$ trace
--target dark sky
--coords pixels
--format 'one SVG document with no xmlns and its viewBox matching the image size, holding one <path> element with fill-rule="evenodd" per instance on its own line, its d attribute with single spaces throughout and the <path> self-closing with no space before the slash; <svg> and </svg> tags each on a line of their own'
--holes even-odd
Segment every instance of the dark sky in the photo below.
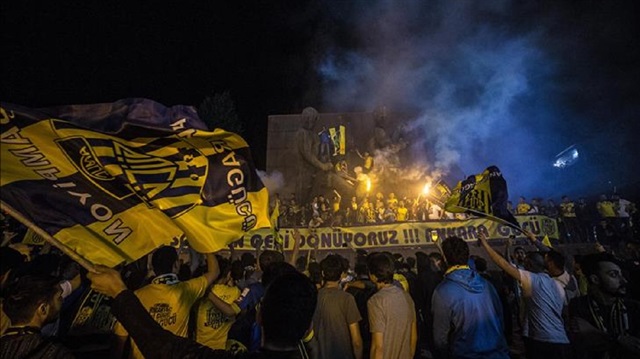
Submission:
<svg viewBox="0 0 640 359">
<path fill-rule="evenodd" d="M 207 96 L 229 89 L 245 126 L 258 166 L 264 169 L 267 115 L 300 112 L 305 106 L 314 106 L 322 112 L 347 112 L 370 111 L 379 105 L 422 113 L 415 121 L 427 128 L 453 128 L 452 132 L 430 130 L 439 136 L 428 150 L 440 164 L 456 160 L 468 175 L 497 159 L 515 176 L 537 183 L 552 177 L 542 194 L 555 197 L 565 190 L 586 193 L 609 190 L 613 186 L 637 190 L 639 173 L 640 57 L 640 9 L 637 1 L 409 1 L 267 0 L 263 1 L 65 1 L 61 2 L 5 1 L 1 4 L 2 50 L 0 100 L 33 107 L 104 102 L 130 97 L 146 97 L 167 105 L 197 105 Z M 584 154 L 576 165 L 562 172 L 534 167 L 550 163 L 555 154 L 574 143 Z M 477 142 L 474 158 L 465 155 L 468 143 Z M 531 187 L 524 186 L 516 190 L 530 193 Z"/>
<path fill-rule="evenodd" d="M 302 95 L 309 86 L 307 77 L 312 71 L 308 58 L 317 20 L 307 1 L 242 1 L 238 2 L 194 1 L 138 1 L 104 2 L 82 1 L 48 2 L 17 1 L 2 3 L 2 81 L 0 95 L 2 100 L 35 107 L 67 104 L 109 102 L 126 97 L 146 97 L 167 105 L 184 104 L 197 106 L 206 96 L 229 89 L 242 119 L 259 131 L 248 133 L 249 142 L 258 142 L 258 147 L 265 145 L 266 119 L 268 115 L 302 110 Z M 264 157 L 256 150 L 257 161 L 264 163 Z"/>
</svg>

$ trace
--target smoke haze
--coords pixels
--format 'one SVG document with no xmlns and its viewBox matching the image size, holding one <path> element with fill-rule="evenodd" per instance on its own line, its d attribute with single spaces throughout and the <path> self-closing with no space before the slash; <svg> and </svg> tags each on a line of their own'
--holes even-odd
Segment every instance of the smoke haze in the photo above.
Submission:
<svg viewBox="0 0 640 359">
<path fill-rule="evenodd" d="M 285 187 L 285 182 L 284 177 L 282 173 L 278 171 L 273 171 L 269 173 L 262 171 L 258 170 L 257 172 L 260 178 L 267 189 L 270 195 L 274 195 L 280 192 L 281 189 Z"/>
<path fill-rule="evenodd" d="M 423 172 L 432 176 L 447 175 L 468 175 L 480 172 L 490 165 L 498 165 L 508 180 L 511 198 L 526 196 L 556 197 L 565 194 L 589 194 L 596 191 L 609 191 L 614 184 L 628 182 L 630 168 L 637 157 L 626 150 L 618 155 L 602 131 L 612 131 L 597 111 L 610 111 L 611 102 L 587 103 L 590 98 L 600 98 L 600 93 L 581 89 L 592 66 L 598 66 L 598 58 L 584 58 L 592 51 L 579 42 L 574 32 L 565 29 L 573 9 L 548 9 L 538 2 L 480 1 L 404 1 L 328 2 L 328 15 L 321 38 L 325 50 L 316 63 L 323 82 L 324 107 L 332 111 L 370 111 L 384 105 L 390 113 L 401 111 L 416 113 L 409 127 L 419 133 L 420 142 L 411 145 L 416 168 L 404 170 Z M 560 170 L 552 166 L 555 155 L 575 142 L 582 156 L 575 166 Z M 376 163 L 385 162 L 385 153 L 377 153 Z M 605 88 L 617 80 L 612 78 L 603 80 Z M 629 114 L 621 113 L 620 121 L 629 121 Z M 612 172 L 612 160 L 618 164 Z M 613 142 L 620 143 L 617 135 Z"/>
</svg>

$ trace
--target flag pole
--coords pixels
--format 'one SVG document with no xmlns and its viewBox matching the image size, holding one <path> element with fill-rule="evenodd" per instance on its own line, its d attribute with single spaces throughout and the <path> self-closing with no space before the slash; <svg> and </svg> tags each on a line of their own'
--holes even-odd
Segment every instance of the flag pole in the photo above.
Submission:
<svg viewBox="0 0 640 359">
<path fill-rule="evenodd" d="M 481 218 L 486 218 L 490 220 L 510 227 L 524 233 L 525 235 L 530 232 L 515 225 L 514 224 L 496 216 L 472 209 L 463 207 L 456 205 L 451 205 L 451 207 L 455 207 L 457 209 L 463 210 L 464 212 L 468 212 L 477 216 Z"/>
<path fill-rule="evenodd" d="M 0 201 L 0 208 L 12 217 L 14 218 L 41 237 L 46 241 L 60 250 L 66 255 L 86 269 L 90 272 L 96 272 L 94 264 L 84 258 L 61 242 L 39 227 L 30 220 L 3 201 Z"/>
</svg>

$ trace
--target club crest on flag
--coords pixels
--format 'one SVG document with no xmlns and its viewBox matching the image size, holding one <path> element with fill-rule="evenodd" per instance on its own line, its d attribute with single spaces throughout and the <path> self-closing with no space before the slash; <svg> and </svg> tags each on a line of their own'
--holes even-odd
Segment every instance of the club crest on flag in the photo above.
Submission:
<svg viewBox="0 0 640 359">
<path fill-rule="evenodd" d="M 544 218 L 542 221 L 542 232 L 546 235 L 550 235 L 553 233 L 557 231 L 556 224 L 557 223 L 553 220 L 548 218 Z"/>
<path fill-rule="evenodd" d="M 73 136 L 56 140 L 56 143 L 78 170 L 89 181 L 105 193 L 120 200 L 136 195 L 150 207 L 158 208 L 170 217 L 177 217 L 197 205 L 206 179 L 208 164 L 206 157 L 191 145 L 178 139 L 169 143 L 148 143 L 140 150 L 116 140 L 101 138 L 89 138 L 92 132 L 87 131 L 81 136 Z M 114 185 L 114 181 L 125 185 Z M 61 121 L 53 121 L 54 125 Z"/>
</svg>

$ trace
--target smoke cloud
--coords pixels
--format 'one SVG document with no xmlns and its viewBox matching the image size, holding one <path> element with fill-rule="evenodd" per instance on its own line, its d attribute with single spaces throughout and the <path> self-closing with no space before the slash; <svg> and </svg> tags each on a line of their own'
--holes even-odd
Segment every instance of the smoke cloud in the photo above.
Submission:
<svg viewBox="0 0 640 359">
<path fill-rule="evenodd" d="M 280 192 L 285 186 L 285 182 L 284 177 L 282 173 L 278 171 L 273 171 L 269 173 L 265 172 L 266 171 L 256 170 L 263 183 L 267 189 L 270 195 L 273 195 Z"/>
<path fill-rule="evenodd" d="M 508 180 L 512 199 L 520 195 L 549 197 L 583 191 L 604 179 L 590 176 L 602 172 L 597 163 L 579 164 L 562 172 L 552 166 L 553 156 L 574 142 L 586 152 L 602 143 L 592 134 L 594 125 L 576 117 L 571 107 L 564 107 L 560 98 L 567 98 L 567 91 L 575 93 L 579 82 L 569 83 L 561 78 L 568 66 L 559 58 L 569 50 L 557 51 L 572 44 L 557 33 L 557 39 L 549 39 L 554 19 L 549 15 L 533 21 L 528 18 L 546 14 L 535 3 L 499 1 L 404 1 L 331 2 L 327 5 L 328 17 L 322 36 L 326 52 L 317 61 L 317 70 L 323 79 L 324 108 L 334 111 L 370 111 L 383 105 L 392 113 L 402 111 L 416 114 L 408 126 L 419 140 L 411 143 L 414 164 L 398 171 L 411 176 L 456 176 L 450 184 L 464 176 L 480 172 L 490 165 L 499 166 Z M 383 149 L 376 153 L 376 164 L 388 162 L 388 156 L 398 155 Z M 578 136 L 586 133 L 592 136 L 587 139 Z"/>
</svg>

